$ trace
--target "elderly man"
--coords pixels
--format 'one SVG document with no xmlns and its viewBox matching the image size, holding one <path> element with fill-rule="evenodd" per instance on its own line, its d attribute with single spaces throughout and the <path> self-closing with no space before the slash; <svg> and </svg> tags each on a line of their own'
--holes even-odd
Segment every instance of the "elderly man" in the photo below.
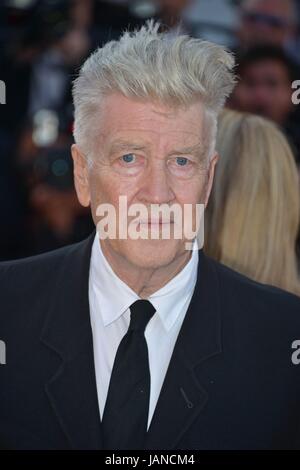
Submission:
<svg viewBox="0 0 300 470">
<path fill-rule="evenodd" d="M 206 205 L 210 193 L 217 156 L 215 149 L 216 118 L 234 84 L 232 56 L 219 46 L 196 39 L 159 33 L 157 24 L 150 23 L 132 34 L 124 33 L 120 40 L 108 43 L 88 58 L 74 83 L 75 124 L 72 150 L 76 190 L 81 204 L 90 207 L 98 230 L 83 242 L 35 257 L 1 264 L 1 305 L 0 336 L 6 347 L 6 363 L 1 366 L 0 403 L 0 441 L 3 448 L 22 449 L 264 449 L 300 448 L 300 368 L 297 348 L 300 343 L 300 298 L 277 289 L 258 284 L 204 256 L 197 235 L 174 237 L 177 220 L 163 211 L 158 217 L 152 216 L 152 207 L 192 207 L 190 221 L 195 228 L 198 204 Z M 135 218 L 129 210 L 137 203 L 147 212 Z M 120 204 L 121 196 L 127 201 L 128 220 Z M 125 232 L 125 236 L 114 236 L 114 223 Z M 117 221 L 105 213 L 111 208 L 116 209 Z M 168 238 L 161 236 L 165 228 L 170 229 Z"/>
</svg>

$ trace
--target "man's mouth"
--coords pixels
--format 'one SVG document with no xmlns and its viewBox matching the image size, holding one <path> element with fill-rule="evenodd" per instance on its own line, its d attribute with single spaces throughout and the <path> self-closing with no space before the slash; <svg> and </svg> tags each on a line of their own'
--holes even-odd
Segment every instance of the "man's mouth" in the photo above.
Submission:
<svg viewBox="0 0 300 470">
<path fill-rule="evenodd" d="M 151 227 L 152 226 L 156 227 L 157 226 L 169 225 L 174 223 L 174 221 L 170 220 L 152 219 L 150 220 L 141 220 L 137 223 L 139 223 L 139 225 Z"/>
</svg>

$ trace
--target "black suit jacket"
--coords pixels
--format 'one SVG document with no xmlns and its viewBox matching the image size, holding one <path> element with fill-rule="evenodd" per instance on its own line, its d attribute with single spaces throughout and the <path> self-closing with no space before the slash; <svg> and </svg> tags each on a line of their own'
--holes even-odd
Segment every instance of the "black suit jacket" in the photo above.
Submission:
<svg viewBox="0 0 300 470">
<path fill-rule="evenodd" d="M 206 257 L 200 250 L 198 278 L 193 297 L 177 340 L 146 440 L 145 449 L 211 449 L 300 449 L 300 365 L 293 364 L 291 357 L 294 351 L 291 346 L 294 340 L 300 339 L 300 298 L 278 289 L 256 283 Z M 0 442 L 3 449 L 102 449 L 101 425 L 97 398 L 88 297 L 88 280 L 91 249 L 94 233 L 87 240 L 52 252 L 25 259 L 1 263 L 0 269 L 1 312 L 0 319 L 0 339 L 6 343 L 6 364 L 0 366 Z"/>
</svg>

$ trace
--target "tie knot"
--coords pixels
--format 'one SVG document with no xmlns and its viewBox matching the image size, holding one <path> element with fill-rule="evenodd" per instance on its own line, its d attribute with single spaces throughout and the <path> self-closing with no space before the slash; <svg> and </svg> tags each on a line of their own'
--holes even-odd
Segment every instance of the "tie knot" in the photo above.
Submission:
<svg viewBox="0 0 300 470">
<path fill-rule="evenodd" d="M 142 299 L 135 302 L 130 306 L 131 316 L 129 330 L 141 330 L 144 332 L 145 328 L 151 318 L 156 311 L 152 304 L 147 300 Z"/>
</svg>

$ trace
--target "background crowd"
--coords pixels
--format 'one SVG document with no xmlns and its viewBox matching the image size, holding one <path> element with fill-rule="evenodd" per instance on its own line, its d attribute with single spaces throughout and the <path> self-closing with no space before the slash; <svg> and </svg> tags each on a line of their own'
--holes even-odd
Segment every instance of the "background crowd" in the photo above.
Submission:
<svg viewBox="0 0 300 470">
<path fill-rule="evenodd" d="M 93 225 L 89 212 L 79 205 L 74 191 L 70 147 L 72 140 L 73 110 L 71 96 L 71 85 L 80 65 L 93 49 L 109 40 L 117 38 L 124 29 L 134 29 L 150 18 L 160 19 L 163 29 L 185 33 L 222 44 L 236 53 L 238 83 L 226 106 L 228 110 L 220 117 L 218 149 L 223 159 L 218 168 L 215 187 L 208 210 L 206 249 L 210 255 L 252 277 L 300 293 L 299 287 L 300 147 L 300 106 L 293 102 L 293 82 L 300 79 L 300 0 L 14 0 L 2 0 L 0 6 L 0 78 L 6 85 L 5 104 L 0 105 L 0 261 L 32 255 L 81 240 L 91 232 Z"/>
</svg>

